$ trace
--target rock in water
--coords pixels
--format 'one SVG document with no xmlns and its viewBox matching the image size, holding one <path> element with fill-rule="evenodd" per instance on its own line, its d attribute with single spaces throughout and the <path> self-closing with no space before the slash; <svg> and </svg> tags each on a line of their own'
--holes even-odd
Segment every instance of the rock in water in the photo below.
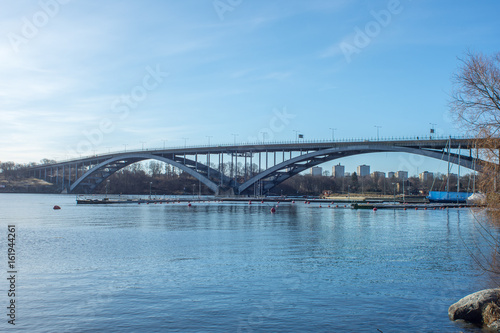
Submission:
<svg viewBox="0 0 500 333">
<path fill-rule="evenodd" d="M 477 324 L 483 324 L 483 312 L 488 305 L 493 302 L 493 303 L 497 304 L 500 299 L 500 289 L 487 289 L 468 295 L 449 307 L 448 312 L 449 318 L 454 321 L 460 319 Z"/>
</svg>

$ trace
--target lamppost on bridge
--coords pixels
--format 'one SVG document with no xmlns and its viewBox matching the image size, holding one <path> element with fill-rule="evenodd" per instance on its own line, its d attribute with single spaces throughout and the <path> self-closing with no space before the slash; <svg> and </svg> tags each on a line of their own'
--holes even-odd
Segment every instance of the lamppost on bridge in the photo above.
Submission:
<svg viewBox="0 0 500 333">
<path fill-rule="evenodd" d="M 233 135 L 234 141 L 234 145 L 236 145 L 236 137 L 240 134 L 237 134 L 231 133 L 232 137 Z"/>
<path fill-rule="evenodd" d="M 144 150 L 144 144 L 146 143 L 141 141 L 142 147 L 141 151 L 142 150 Z"/>
<path fill-rule="evenodd" d="M 205 136 L 208 138 L 208 146 L 210 146 L 210 139 L 214 136 L 209 135 Z"/>
<path fill-rule="evenodd" d="M 126 150 L 127 144 L 123 144 L 125 148 L 124 150 L 126 153 Z"/>
<path fill-rule="evenodd" d="M 260 132 L 262 135 L 262 142 L 265 143 L 265 138 L 266 132 Z"/>
<path fill-rule="evenodd" d="M 163 139 L 163 149 L 167 148 L 166 147 L 166 141 L 169 141 L 165 139 Z"/>
<path fill-rule="evenodd" d="M 181 138 L 184 140 L 184 148 L 188 147 L 187 146 L 187 140 L 190 138 L 183 138 L 185 137 Z"/>
<path fill-rule="evenodd" d="M 297 143 L 298 141 L 298 133 L 301 131 L 299 130 L 293 130 L 295 133 Z"/>
<path fill-rule="evenodd" d="M 376 127 L 377 131 L 377 142 L 379 139 L 379 129 L 383 126 L 379 126 L 375 125 L 373 126 Z"/>
<path fill-rule="evenodd" d="M 336 129 L 337 131 L 337 128 L 329 128 L 332 132 L 332 137 L 331 135 L 332 139 L 332 143 L 334 140 L 334 133 Z"/>
</svg>

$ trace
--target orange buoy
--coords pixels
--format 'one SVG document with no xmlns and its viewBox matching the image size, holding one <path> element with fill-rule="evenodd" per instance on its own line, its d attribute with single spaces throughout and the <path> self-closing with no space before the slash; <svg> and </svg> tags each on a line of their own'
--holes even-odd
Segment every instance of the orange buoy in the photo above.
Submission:
<svg viewBox="0 0 500 333">
<path fill-rule="evenodd" d="M 60 206 L 56 205 L 52 208 L 55 210 L 59 210 L 62 208 Z"/>
<path fill-rule="evenodd" d="M 276 211 L 275 207 L 273 206 L 270 211 L 271 213 L 275 213 Z"/>
<path fill-rule="evenodd" d="M 415 207 L 415 210 L 418 210 L 418 207 Z"/>
<path fill-rule="evenodd" d="M 406 206 L 405 208 L 404 206 L 404 210 L 407 210 Z"/>
<path fill-rule="evenodd" d="M 373 210 L 374 212 L 377 211 L 377 207 L 374 207 Z"/>
</svg>

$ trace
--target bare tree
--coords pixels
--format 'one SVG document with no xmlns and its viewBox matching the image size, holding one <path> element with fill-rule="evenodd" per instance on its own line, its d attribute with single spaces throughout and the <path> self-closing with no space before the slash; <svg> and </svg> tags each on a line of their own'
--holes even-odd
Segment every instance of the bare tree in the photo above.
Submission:
<svg viewBox="0 0 500 333">
<path fill-rule="evenodd" d="M 460 60 L 462 64 L 458 71 L 453 77 L 454 89 L 450 105 L 452 114 L 468 131 L 472 135 L 476 138 L 476 145 L 478 149 L 480 158 L 493 163 L 483 168 L 483 172 L 479 184 L 481 190 L 488 194 L 488 205 L 500 208 L 500 198 L 497 193 L 499 180 L 498 175 L 500 127 L 500 52 L 492 56 L 485 55 L 468 51 L 464 58 Z"/>
<path fill-rule="evenodd" d="M 491 224 L 499 226 L 500 220 L 500 196 L 498 192 L 499 181 L 500 115 L 500 52 L 491 56 L 468 51 L 464 58 L 460 60 L 462 64 L 458 71 L 453 77 L 454 90 L 450 104 L 452 114 L 461 125 L 474 137 L 479 158 L 492 163 L 484 164 L 482 173 L 479 179 L 479 189 L 486 193 L 489 208 L 484 215 L 475 214 L 475 218 L 480 228 L 478 228 L 480 241 L 490 245 L 490 250 L 483 250 L 476 244 L 469 244 L 463 241 L 466 248 L 479 267 L 491 274 L 491 278 L 500 284 L 500 242 L 495 233 L 490 232 Z"/>
<path fill-rule="evenodd" d="M 476 54 L 469 51 L 466 54 L 465 58 L 461 59 L 462 65 L 459 70 L 453 77 L 454 90 L 452 95 L 451 108 L 452 113 L 473 134 L 480 137 L 498 137 L 500 128 L 500 52 L 493 56 L 486 56 L 482 54 Z"/>
</svg>

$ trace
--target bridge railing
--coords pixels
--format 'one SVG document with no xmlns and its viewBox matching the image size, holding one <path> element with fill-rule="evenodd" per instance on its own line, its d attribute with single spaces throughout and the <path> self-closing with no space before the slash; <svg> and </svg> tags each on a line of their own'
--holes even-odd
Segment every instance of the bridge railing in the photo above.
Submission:
<svg viewBox="0 0 500 333">
<path fill-rule="evenodd" d="M 105 153 L 96 154 L 61 160 L 57 160 L 57 164 L 75 162 L 84 159 L 88 159 L 99 158 L 107 156 L 127 153 L 148 152 L 167 150 L 177 150 L 203 148 L 234 147 L 243 147 L 259 145 L 277 145 L 304 144 L 327 143 L 354 143 L 377 142 L 405 141 L 432 140 L 443 140 L 470 139 L 470 137 L 465 135 L 444 136 L 432 135 L 426 134 L 428 135 L 422 136 L 383 137 L 357 138 L 340 138 L 332 140 L 330 139 L 305 139 L 266 141 L 243 142 L 231 143 L 191 145 L 170 146 L 154 148 L 146 148 L 135 150 L 126 150 L 112 151 Z M 43 167 L 46 165 L 38 164 L 33 168 Z"/>
</svg>

